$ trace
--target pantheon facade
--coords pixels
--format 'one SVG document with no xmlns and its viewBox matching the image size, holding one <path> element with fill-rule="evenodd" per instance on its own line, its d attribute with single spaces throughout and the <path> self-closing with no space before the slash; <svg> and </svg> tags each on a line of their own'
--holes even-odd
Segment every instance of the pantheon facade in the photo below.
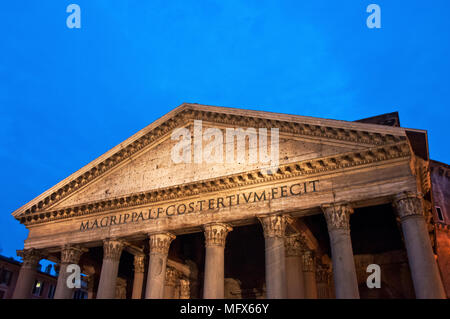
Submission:
<svg viewBox="0 0 450 319">
<path fill-rule="evenodd" d="M 442 263 L 437 247 L 449 244 L 448 227 L 441 224 L 443 244 L 437 242 L 435 216 L 426 130 L 401 128 L 398 115 L 394 113 L 354 122 L 184 103 L 76 172 L 14 212 L 13 216 L 30 231 L 19 253 L 23 261 L 13 298 L 28 298 L 38 263 L 43 258 L 59 264 L 59 274 L 55 298 L 71 298 L 73 291 L 67 284 L 71 264 L 79 265 L 84 280 L 88 281 L 89 298 L 178 299 L 201 298 L 290 298 L 294 299 L 339 298 L 448 298 L 448 265 Z M 248 160 L 255 150 L 250 143 L 251 137 L 244 134 L 245 156 L 239 157 L 238 137 L 219 141 L 214 137 L 214 151 L 235 154 L 236 161 L 210 162 L 202 158 L 202 151 L 211 150 L 212 139 L 196 136 L 195 124 L 201 122 L 203 132 L 249 132 L 250 128 L 268 132 L 267 139 L 274 137 L 273 128 L 277 129 L 278 161 L 276 169 L 267 170 L 261 162 Z M 192 134 L 181 150 L 188 152 L 187 161 L 174 162 L 173 151 L 179 141 L 173 138 L 173 131 L 181 128 Z M 370 265 L 378 266 L 381 280 L 377 287 L 369 287 Z"/>
</svg>

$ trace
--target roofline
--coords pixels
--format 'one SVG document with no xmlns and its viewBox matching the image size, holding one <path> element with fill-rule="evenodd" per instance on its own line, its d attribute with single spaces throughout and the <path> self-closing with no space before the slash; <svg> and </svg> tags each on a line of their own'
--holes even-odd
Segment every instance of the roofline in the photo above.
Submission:
<svg viewBox="0 0 450 319">
<path fill-rule="evenodd" d="M 349 129 L 369 131 L 374 133 L 391 134 L 406 136 L 405 129 L 400 127 L 391 127 L 383 125 L 350 121 L 319 118 L 308 116 L 270 112 L 268 111 L 244 109 L 228 107 L 207 105 L 185 102 L 175 108 L 151 123 L 108 151 L 98 157 L 56 184 L 14 211 L 11 216 L 16 217 L 31 207 L 37 202 L 44 199 L 55 191 L 69 182 L 77 178 L 101 162 L 132 143 L 147 133 L 154 128 L 173 117 L 177 114 L 187 109 L 209 112 L 230 114 L 233 115 L 243 115 L 241 111 L 245 110 L 247 116 L 251 116 L 268 119 L 292 122 L 299 122 L 312 125 L 325 125 L 333 127 Z"/>
</svg>

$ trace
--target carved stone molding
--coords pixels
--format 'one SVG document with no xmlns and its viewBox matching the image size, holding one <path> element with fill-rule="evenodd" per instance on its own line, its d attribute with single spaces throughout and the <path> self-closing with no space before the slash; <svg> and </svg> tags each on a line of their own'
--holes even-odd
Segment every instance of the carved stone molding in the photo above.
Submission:
<svg viewBox="0 0 450 319">
<path fill-rule="evenodd" d="M 180 299 L 189 299 L 190 297 L 190 282 L 188 279 L 184 278 L 180 279 Z"/>
<path fill-rule="evenodd" d="M 331 280 L 331 270 L 329 266 L 321 263 L 316 263 L 316 282 L 319 283 L 324 283 L 329 284 Z"/>
<path fill-rule="evenodd" d="M 134 255 L 134 272 L 137 273 L 144 273 L 145 271 L 145 255 L 141 254 L 136 254 L 138 255 Z"/>
<path fill-rule="evenodd" d="M 62 248 L 61 253 L 61 263 L 64 264 L 78 264 L 80 258 L 83 253 L 88 251 L 88 249 L 80 247 L 81 246 L 74 246 L 66 245 Z"/>
<path fill-rule="evenodd" d="M 339 203 L 335 204 L 330 204 L 322 205 L 321 207 L 325 216 L 328 228 L 329 231 L 337 229 L 342 230 L 350 230 L 350 216 L 353 212 L 353 208 L 347 203 Z"/>
<path fill-rule="evenodd" d="M 36 268 L 39 262 L 43 257 L 43 255 L 41 251 L 31 248 L 32 249 L 17 250 L 16 252 L 19 257 L 22 257 L 23 261 L 22 265 L 23 267 Z"/>
<path fill-rule="evenodd" d="M 155 253 L 163 254 L 167 255 L 170 247 L 171 242 L 175 239 L 176 236 L 170 233 L 166 232 L 165 233 L 161 233 L 151 234 L 149 236 L 150 254 Z"/>
<path fill-rule="evenodd" d="M 120 258 L 124 245 L 123 241 L 115 239 L 105 239 L 104 242 L 103 246 L 104 250 L 104 259 L 111 259 L 116 261 L 120 260 Z"/>
<path fill-rule="evenodd" d="M 178 271 L 175 269 L 171 267 L 167 267 L 166 269 L 165 280 L 165 285 L 171 286 L 175 286 L 180 275 Z"/>
<path fill-rule="evenodd" d="M 419 216 L 423 217 L 424 216 L 422 204 L 421 195 L 416 193 L 406 192 L 397 195 L 394 199 L 393 205 L 400 220 L 404 219 L 411 216 Z"/>
<path fill-rule="evenodd" d="M 258 217 L 262 225 L 264 232 L 264 237 L 268 238 L 273 237 L 279 237 L 283 238 L 285 235 L 285 233 L 288 217 L 284 215 L 269 215 L 271 216 L 262 217 Z"/>
<path fill-rule="evenodd" d="M 219 223 L 212 223 L 203 226 L 205 239 L 205 245 L 206 247 L 213 246 L 218 246 L 225 247 L 226 239 L 228 232 L 232 231 L 231 227 L 225 224 Z"/>
<path fill-rule="evenodd" d="M 314 252 L 310 250 L 304 250 L 302 256 L 302 262 L 303 272 L 313 272 L 315 267 L 314 258 Z"/>
<path fill-rule="evenodd" d="M 304 235 L 300 233 L 298 233 L 293 235 L 285 237 L 285 253 L 286 257 L 297 256 L 301 256 L 303 251 L 307 249 L 306 239 Z"/>
</svg>

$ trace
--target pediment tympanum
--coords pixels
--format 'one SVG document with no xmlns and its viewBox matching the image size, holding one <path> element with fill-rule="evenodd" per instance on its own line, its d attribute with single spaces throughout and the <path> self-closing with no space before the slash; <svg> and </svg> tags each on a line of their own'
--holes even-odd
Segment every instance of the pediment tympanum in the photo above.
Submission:
<svg viewBox="0 0 450 319">
<path fill-rule="evenodd" d="M 203 132 L 209 128 L 219 129 L 223 134 L 223 152 L 226 153 L 226 133 L 228 128 L 255 128 L 256 132 L 261 128 L 266 128 L 270 134 L 271 128 L 277 128 L 279 132 L 279 169 L 318 170 L 338 166 L 341 161 L 356 161 L 363 162 L 378 156 L 376 152 L 382 152 L 387 158 L 394 153 L 403 154 L 409 152 L 404 129 L 368 124 L 311 118 L 307 117 L 188 104 L 183 104 L 72 175 L 15 212 L 14 216 L 23 222 L 50 217 L 68 208 L 78 206 L 87 209 L 105 201 L 124 200 L 135 197 L 142 198 L 143 193 L 154 190 L 174 188 L 184 185 L 238 175 L 247 172 L 256 172 L 265 166 L 258 163 L 249 163 L 249 155 L 252 150 L 247 143 L 245 161 L 228 163 L 223 155 L 223 163 L 195 162 L 194 147 L 192 147 L 191 162 L 174 163 L 171 152 L 179 140 L 171 140 L 172 132 L 178 128 L 186 128 L 194 138 L 195 121 L 201 121 Z M 203 141 L 202 146 L 206 147 L 209 141 Z M 270 137 L 268 137 L 269 151 L 270 154 Z"/>
</svg>

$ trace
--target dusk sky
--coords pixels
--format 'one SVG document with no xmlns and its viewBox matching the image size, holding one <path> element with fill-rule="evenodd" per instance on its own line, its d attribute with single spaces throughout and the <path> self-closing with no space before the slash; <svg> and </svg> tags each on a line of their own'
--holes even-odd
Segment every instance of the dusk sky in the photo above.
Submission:
<svg viewBox="0 0 450 319">
<path fill-rule="evenodd" d="M 450 164 L 450 150 L 448 146 L 449 109 L 450 41 L 449 1 L 361 0 L 320 1 L 210 0 L 201 1 L 179 0 L 163 1 L 62 0 L 22 1 L 4 1 L 0 8 L 0 108 L 2 137 L 0 147 L 1 179 L 0 254 L 15 257 L 27 236 L 27 229 L 11 216 L 12 212 L 180 104 L 187 102 L 302 115 L 351 121 L 398 110 L 402 127 L 428 130 L 430 157 Z M 381 29 L 368 29 L 366 6 L 376 2 L 381 8 Z M 68 29 L 66 7 L 73 2 L 81 7 L 81 29 Z"/>
</svg>

